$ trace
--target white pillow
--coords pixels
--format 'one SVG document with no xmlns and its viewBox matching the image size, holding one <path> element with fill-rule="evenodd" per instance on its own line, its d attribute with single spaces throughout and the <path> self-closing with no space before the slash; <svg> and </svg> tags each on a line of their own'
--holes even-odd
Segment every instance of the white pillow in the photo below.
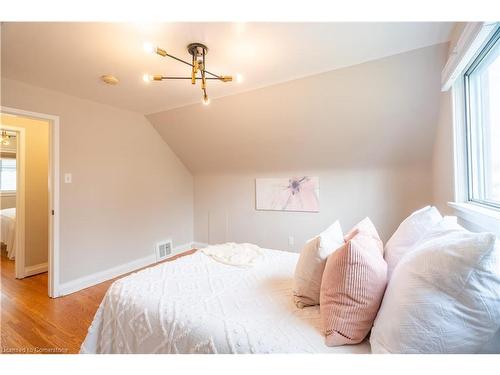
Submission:
<svg viewBox="0 0 500 375">
<path fill-rule="evenodd" d="M 296 268 L 295 272 L 293 292 L 295 304 L 300 308 L 319 304 L 321 283 L 327 257 L 337 249 L 344 244 L 343 233 L 339 222 L 335 221 L 334 223 L 319 235 L 307 242 L 301 252 Z"/>
<path fill-rule="evenodd" d="M 401 223 L 393 235 L 387 242 L 384 249 L 384 258 L 388 266 L 388 280 L 389 280 L 395 267 L 398 263 L 406 254 L 410 252 L 420 239 L 431 229 L 442 220 L 442 216 L 436 208 L 431 206 L 427 206 L 414 212 Z"/>
<path fill-rule="evenodd" d="M 481 350 L 480 352 L 486 354 L 499 354 L 500 352 L 500 328 L 496 333 L 492 340 L 487 343 Z"/>
<path fill-rule="evenodd" d="M 430 231 L 411 253 L 404 257 L 395 270 L 390 280 L 372 330 L 370 341 L 373 353 L 472 353 L 488 351 L 487 345 L 494 342 L 495 333 L 500 329 L 500 277 L 497 260 L 499 248 L 495 249 L 495 235 L 488 233 L 473 233 L 460 228 L 456 223 L 444 220 L 435 228 Z"/>
</svg>

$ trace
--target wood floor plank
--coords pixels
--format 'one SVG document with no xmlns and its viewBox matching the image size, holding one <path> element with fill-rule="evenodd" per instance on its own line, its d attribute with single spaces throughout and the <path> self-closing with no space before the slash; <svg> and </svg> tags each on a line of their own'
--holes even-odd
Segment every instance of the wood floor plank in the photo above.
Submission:
<svg viewBox="0 0 500 375">
<path fill-rule="evenodd" d="M 48 284 L 47 273 L 36 275 L 20 280 L 15 279 L 15 262 L 8 259 L 3 250 L 0 262 L 1 279 L 0 284 L 0 353 L 27 353 L 31 354 L 42 353 L 78 353 L 81 344 L 86 336 L 88 328 L 108 288 L 116 279 L 111 280 L 63 297 L 52 299 L 47 296 Z M 193 249 L 165 261 L 173 261 L 179 257 L 189 255 L 197 250 Z"/>
</svg>

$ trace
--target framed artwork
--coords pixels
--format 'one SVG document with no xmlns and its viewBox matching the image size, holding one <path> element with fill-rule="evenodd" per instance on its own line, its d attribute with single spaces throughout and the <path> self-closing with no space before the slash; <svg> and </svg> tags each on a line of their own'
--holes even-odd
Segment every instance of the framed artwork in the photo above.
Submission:
<svg viewBox="0 0 500 375">
<path fill-rule="evenodd" d="M 278 178 L 256 178 L 256 210 L 262 210 L 292 211 L 313 212 L 319 212 L 319 177 L 301 176 L 302 177 Z"/>
</svg>

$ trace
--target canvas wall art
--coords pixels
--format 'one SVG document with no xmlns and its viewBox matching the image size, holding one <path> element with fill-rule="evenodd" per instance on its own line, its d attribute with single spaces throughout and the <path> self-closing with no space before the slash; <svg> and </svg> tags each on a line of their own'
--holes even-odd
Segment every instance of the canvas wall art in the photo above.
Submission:
<svg viewBox="0 0 500 375">
<path fill-rule="evenodd" d="M 319 212 L 319 177 L 301 176 L 302 177 L 280 178 L 256 178 L 256 210 L 262 210 L 294 211 L 315 212 Z"/>
</svg>

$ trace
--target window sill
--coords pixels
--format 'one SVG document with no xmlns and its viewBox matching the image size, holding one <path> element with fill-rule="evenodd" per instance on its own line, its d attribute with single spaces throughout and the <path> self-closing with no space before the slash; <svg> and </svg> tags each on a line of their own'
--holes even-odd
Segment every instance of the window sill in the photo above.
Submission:
<svg viewBox="0 0 500 375">
<path fill-rule="evenodd" d="M 481 228 L 484 230 L 489 231 L 500 237 L 500 210 L 485 207 L 477 204 L 471 203 L 448 202 L 449 206 L 454 209 L 456 216 Z"/>
</svg>

